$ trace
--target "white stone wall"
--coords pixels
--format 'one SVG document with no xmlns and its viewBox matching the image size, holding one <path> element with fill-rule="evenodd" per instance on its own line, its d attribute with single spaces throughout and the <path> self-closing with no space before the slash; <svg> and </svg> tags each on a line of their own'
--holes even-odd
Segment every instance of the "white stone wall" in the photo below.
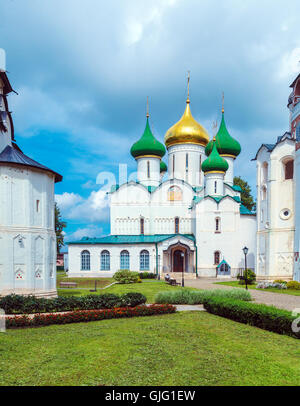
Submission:
<svg viewBox="0 0 300 406">
<path fill-rule="evenodd" d="M 206 198 L 197 204 L 193 212 L 196 217 L 196 226 L 195 230 L 198 252 L 198 276 L 210 276 L 212 277 L 216 275 L 216 266 L 214 263 L 214 252 L 218 250 L 221 254 L 221 259 L 225 259 L 231 267 L 231 275 L 235 277 L 240 268 L 244 268 L 244 255 L 242 249 L 245 245 L 249 248 L 249 252 L 247 256 L 247 266 L 250 268 L 255 268 L 255 260 L 256 246 L 255 242 L 256 220 L 255 216 L 249 215 L 241 215 L 239 209 L 239 204 L 229 197 L 225 197 L 218 205 L 212 198 Z M 216 218 L 219 218 L 219 232 L 216 231 Z"/>
<path fill-rule="evenodd" d="M 41 296 L 56 296 L 56 238 L 54 230 L 54 176 L 38 170 L 27 169 L 24 167 L 9 165 L 4 166 L 0 165 L 0 283 L 0 294 L 14 293 L 35 294 Z"/>
<path fill-rule="evenodd" d="M 201 165 L 206 158 L 205 152 L 205 148 L 202 146 L 194 144 L 181 144 L 177 145 L 171 146 L 168 149 L 168 167 L 169 179 L 174 179 L 172 178 L 183 180 L 187 182 L 193 186 L 203 186 L 204 179 L 204 175 L 201 169 Z M 172 167 L 175 162 L 175 168 Z"/>
<path fill-rule="evenodd" d="M 69 267 L 68 277 L 111 277 L 116 271 L 120 270 L 120 255 L 123 250 L 127 250 L 130 255 L 130 270 L 138 272 L 140 271 L 140 255 L 141 251 L 146 250 L 149 252 L 150 267 L 149 272 L 156 272 L 156 251 L 155 244 L 138 244 L 134 245 L 120 244 L 74 244 L 75 245 L 70 244 L 68 247 Z M 81 252 L 87 249 L 90 253 L 90 271 L 81 271 Z M 110 271 L 101 271 L 101 252 L 105 250 L 109 251 L 110 255 Z"/>
<path fill-rule="evenodd" d="M 137 180 L 141 183 L 146 186 L 158 186 L 160 182 L 160 158 L 152 157 L 141 157 L 136 159 L 137 163 Z M 148 164 L 149 166 L 149 174 L 148 171 Z"/>
<path fill-rule="evenodd" d="M 294 179 L 285 180 L 284 175 L 284 163 L 287 158 L 294 159 L 295 141 L 287 139 L 278 144 L 270 154 L 264 146 L 259 152 L 257 158 L 257 256 L 256 260 L 257 268 L 257 275 L 259 279 L 292 279 L 293 275 L 294 251 L 295 212 L 294 199 Z M 283 216 L 285 210 L 291 211 L 289 216 Z M 294 173 L 297 169 L 295 166 Z"/>
</svg>

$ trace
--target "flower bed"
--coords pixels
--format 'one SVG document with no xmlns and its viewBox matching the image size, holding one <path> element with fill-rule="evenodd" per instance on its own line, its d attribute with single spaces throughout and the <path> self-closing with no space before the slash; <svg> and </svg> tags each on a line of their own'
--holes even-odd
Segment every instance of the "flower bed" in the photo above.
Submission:
<svg viewBox="0 0 300 406">
<path fill-rule="evenodd" d="M 204 307 L 208 312 L 239 322 L 247 324 L 280 334 L 291 336 L 295 338 L 300 338 L 299 320 L 296 315 L 292 315 L 292 312 L 274 307 L 275 306 L 270 306 L 225 298 L 212 297 L 204 301 Z"/>
<path fill-rule="evenodd" d="M 256 286 L 257 289 L 266 289 L 270 288 L 281 289 L 287 289 L 287 287 L 286 283 L 273 282 L 263 281 L 261 282 L 259 282 Z"/>
<path fill-rule="evenodd" d="M 64 313 L 46 314 L 37 314 L 32 317 L 25 315 L 9 317 L 6 318 L 6 328 L 31 327 L 52 325 L 53 324 L 62 324 L 95 321 L 106 319 L 146 316 L 175 313 L 176 309 L 173 305 L 155 305 L 157 304 L 148 306 L 143 305 L 135 307 L 126 307 L 101 310 L 81 310 Z"/>
</svg>

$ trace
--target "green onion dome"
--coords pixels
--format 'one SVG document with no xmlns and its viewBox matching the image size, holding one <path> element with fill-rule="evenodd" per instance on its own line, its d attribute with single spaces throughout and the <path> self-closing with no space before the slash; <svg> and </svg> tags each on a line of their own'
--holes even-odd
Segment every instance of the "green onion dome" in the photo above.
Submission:
<svg viewBox="0 0 300 406">
<path fill-rule="evenodd" d="M 226 127 L 224 116 L 224 111 L 222 111 L 222 118 L 220 126 L 218 132 L 216 136 L 216 143 L 218 150 L 219 154 L 223 156 L 230 156 L 234 158 L 235 158 L 239 155 L 241 151 L 241 147 L 238 141 L 231 137 Z M 212 141 L 210 141 L 207 145 L 205 149 L 205 152 L 208 157 L 212 150 Z"/>
<path fill-rule="evenodd" d="M 167 166 L 165 162 L 161 161 L 160 164 L 160 173 L 168 171 L 167 170 Z"/>
<path fill-rule="evenodd" d="M 220 155 L 217 148 L 217 143 L 215 139 L 215 137 L 212 142 L 212 150 L 210 154 L 207 159 L 203 162 L 202 167 L 202 169 L 204 173 L 213 172 L 221 172 L 225 173 L 229 167 L 227 161 L 223 158 Z"/>
<path fill-rule="evenodd" d="M 135 158 L 144 156 L 148 156 L 163 157 L 165 154 L 166 150 L 163 144 L 158 141 L 154 136 L 151 131 L 149 124 L 149 119 L 147 115 L 147 120 L 145 129 L 143 134 L 141 138 L 136 142 L 135 142 L 131 148 L 131 155 Z"/>
</svg>

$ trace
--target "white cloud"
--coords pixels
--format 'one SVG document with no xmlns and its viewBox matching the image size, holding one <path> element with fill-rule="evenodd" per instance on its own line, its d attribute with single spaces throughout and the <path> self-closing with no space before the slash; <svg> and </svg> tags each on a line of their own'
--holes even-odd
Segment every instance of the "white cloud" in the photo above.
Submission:
<svg viewBox="0 0 300 406">
<path fill-rule="evenodd" d="M 291 78 L 300 71 L 300 47 L 297 47 L 286 53 L 282 56 L 280 63 L 278 72 L 278 76 L 281 78 Z"/>
<path fill-rule="evenodd" d="M 87 227 L 79 228 L 75 231 L 71 233 L 66 235 L 64 239 L 65 241 L 66 242 L 79 240 L 84 237 L 88 237 L 92 238 L 97 237 L 101 237 L 103 232 L 102 228 L 92 224 L 90 225 L 85 226 Z"/>
<path fill-rule="evenodd" d="M 64 193 L 60 195 L 56 194 L 55 196 L 55 200 L 57 203 L 61 211 L 64 211 L 76 205 L 81 202 L 82 202 L 83 199 L 82 198 L 79 194 L 64 192 Z"/>
<path fill-rule="evenodd" d="M 61 210 L 62 216 L 67 220 L 77 220 L 78 222 L 82 222 L 86 221 L 91 222 L 104 221 L 108 220 L 109 216 L 109 201 L 106 192 L 102 190 L 92 191 L 87 199 L 82 198 L 80 195 L 66 192 L 61 195 L 56 195 L 55 199 L 58 205 Z"/>
</svg>

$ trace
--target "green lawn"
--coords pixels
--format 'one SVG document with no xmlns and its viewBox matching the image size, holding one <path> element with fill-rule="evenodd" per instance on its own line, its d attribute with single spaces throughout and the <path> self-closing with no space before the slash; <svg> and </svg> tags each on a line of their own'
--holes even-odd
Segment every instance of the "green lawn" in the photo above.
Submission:
<svg viewBox="0 0 300 406">
<path fill-rule="evenodd" d="M 203 312 L 181 312 L 170 315 L 125 319 L 106 320 L 95 322 L 13 330 L 0 334 L 0 385 L 165 385 L 300 385 L 300 341 L 286 336 L 282 336 Z"/>
<path fill-rule="evenodd" d="M 145 295 L 148 303 L 154 303 L 154 298 L 157 293 L 161 291 L 171 290 L 178 289 L 183 289 L 179 286 L 171 286 L 164 281 L 159 281 L 148 279 L 144 279 L 141 283 L 125 284 L 116 284 L 106 289 L 102 290 L 97 290 L 96 294 L 110 293 L 121 294 L 131 292 L 137 292 L 141 293 Z M 91 292 L 87 289 L 58 289 L 58 296 L 68 296 L 72 295 L 77 296 L 91 294 Z M 192 288 L 187 288 L 186 289 L 192 290 Z"/>
<path fill-rule="evenodd" d="M 73 278 L 69 278 L 67 277 L 65 272 L 57 272 L 57 288 L 60 288 L 59 287 L 60 282 L 76 282 L 78 287 L 78 288 L 89 289 L 93 289 L 95 285 L 95 281 L 97 281 L 97 288 L 102 288 L 108 285 L 113 282 L 114 282 L 113 278 L 79 278 L 77 277 Z M 68 291 L 71 288 L 67 288 Z"/>
<path fill-rule="evenodd" d="M 273 288 L 263 289 L 257 289 L 255 284 L 252 285 L 248 285 L 249 290 L 250 289 L 254 289 L 259 291 L 270 292 L 285 294 L 300 296 L 300 290 L 288 289 L 277 289 Z M 245 288 L 245 285 L 239 285 L 238 281 L 233 281 L 229 282 L 215 282 L 215 284 L 219 284 L 229 286 L 241 288 Z"/>
</svg>

